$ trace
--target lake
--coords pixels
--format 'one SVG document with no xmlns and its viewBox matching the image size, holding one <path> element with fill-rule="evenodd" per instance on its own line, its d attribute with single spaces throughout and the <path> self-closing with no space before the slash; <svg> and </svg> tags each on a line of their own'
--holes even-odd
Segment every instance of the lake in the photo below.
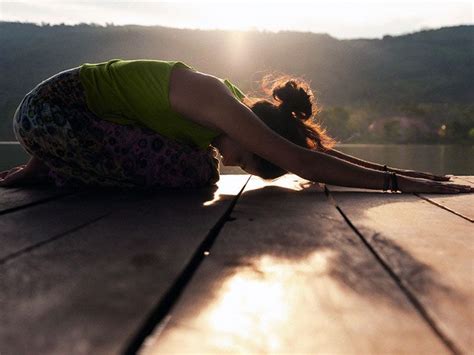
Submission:
<svg viewBox="0 0 474 355">
<path fill-rule="evenodd" d="M 432 172 L 438 174 L 474 175 L 474 145 L 389 145 L 367 144 L 341 144 L 335 148 L 339 150 L 362 159 L 372 161 L 394 167 Z M 0 142 L 0 171 L 6 170 L 13 166 L 25 163 L 28 159 L 28 155 L 17 142 Z M 241 170 L 240 169 L 226 169 L 226 172 L 237 173 Z"/>
</svg>

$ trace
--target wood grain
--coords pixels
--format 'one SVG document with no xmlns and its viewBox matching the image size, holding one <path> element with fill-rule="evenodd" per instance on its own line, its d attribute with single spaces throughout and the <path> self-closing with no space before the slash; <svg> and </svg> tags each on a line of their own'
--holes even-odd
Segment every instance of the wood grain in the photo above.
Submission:
<svg viewBox="0 0 474 355">
<path fill-rule="evenodd" d="M 0 187 L 0 215 L 7 213 L 12 210 L 14 210 L 22 207 L 47 201 L 74 193 L 71 189 L 59 189 L 49 186 L 44 185 L 42 186 L 10 188 Z"/>
<path fill-rule="evenodd" d="M 270 185 L 253 178 L 237 203 L 232 214 L 234 220 L 224 226 L 215 244 L 170 315 L 156 330 L 142 349 L 141 354 L 201 353 L 292 353 L 340 353 L 349 354 L 414 353 L 437 354 L 448 353 L 444 345 L 435 335 L 391 278 L 350 228 L 316 185 L 302 186 L 294 176 L 287 176 Z"/>
<path fill-rule="evenodd" d="M 0 242 L 2 246 L 0 250 L 0 264 L 29 249 L 43 244 L 49 240 L 53 240 L 60 237 L 109 213 L 114 209 L 114 205 L 121 200 L 116 196 L 105 196 L 102 193 L 93 195 L 77 195 L 69 196 L 59 199 L 17 210 L 0 217 Z"/>
<path fill-rule="evenodd" d="M 183 191 L 165 191 L 150 193 L 147 197 L 121 204 L 105 217 L 71 233 L 66 237 L 44 245 L 20 256 L 0 266 L 0 312 L 1 316 L 0 341 L 2 354 L 116 354 L 121 352 L 149 313 L 186 265 L 196 249 L 247 181 L 248 176 L 222 176 L 218 188 Z M 50 229 L 51 219 L 43 221 L 35 218 L 36 228 Z M 87 204 L 78 204 L 78 214 L 86 213 L 79 208 L 86 208 Z"/>
<path fill-rule="evenodd" d="M 418 194 L 422 197 L 428 200 L 441 207 L 449 210 L 474 223 L 474 194 L 470 193 L 463 193 L 454 195 L 444 194 L 443 195 L 437 194 Z M 462 176 L 458 177 L 454 175 L 451 179 L 453 183 L 465 185 L 470 185 L 474 187 L 474 182 L 471 182 L 467 179 L 473 177 L 469 176 Z"/>
<path fill-rule="evenodd" d="M 459 215 L 472 222 L 474 221 L 473 195 L 472 193 L 452 194 L 425 194 L 420 193 L 419 197 L 426 199 Z M 335 192 L 355 192 L 360 193 L 362 192 L 376 195 L 384 193 L 380 190 L 358 189 L 356 188 L 327 185 L 329 190 Z M 470 185 L 474 186 L 474 182 L 469 182 L 468 178 L 474 181 L 474 177 L 470 176 L 452 176 L 451 181 L 457 184 Z M 389 193 L 386 193 L 387 196 L 394 196 Z"/>
<path fill-rule="evenodd" d="M 474 266 L 474 227 L 472 223 L 454 214 L 417 197 L 403 194 L 388 195 L 383 194 L 344 193 L 335 192 L 331 194 L 338 205 L 358 230 L 362 233 L 373 248 L 398 276 L 405 287 L 414 295 L 443 334 L 462 352 L 469 353 L 474 347 L 474 280 L 473 276 Z M 471 206 L 474 195 L 470 194 Z"/>
<path fill-rule="evenodd" d="M 460 175 L 456 177 L 460 179 L 461 179 L 467 182 L 474 183 L 474 176 L 472 175 Z"/>
</svg>

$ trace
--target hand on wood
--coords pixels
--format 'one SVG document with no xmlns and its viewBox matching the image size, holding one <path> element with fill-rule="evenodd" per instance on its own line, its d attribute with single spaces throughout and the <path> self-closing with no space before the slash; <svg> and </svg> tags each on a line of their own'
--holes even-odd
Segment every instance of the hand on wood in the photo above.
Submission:
<svg viewBox="0 0 474 355">
<path fill-rule="evenodd" d="M 406 176 L 397 175 L 397 179 L 399 188 L 402 192 L 434 193 L 448 194 L 463 193 L 470 193 L 474 192 L 474 188 L 468 185 L 464 185 L 456 184 L 445 182 L 436 181 L 425 179 L 414 178 Z"/>
</svg>

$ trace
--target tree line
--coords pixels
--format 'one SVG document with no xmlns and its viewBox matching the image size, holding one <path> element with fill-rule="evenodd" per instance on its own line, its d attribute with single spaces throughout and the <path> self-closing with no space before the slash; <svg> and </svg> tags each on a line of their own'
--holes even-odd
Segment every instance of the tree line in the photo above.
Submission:
<svg viewBox="0 0 474 355">
<path fill-rule="evenodd" d="M 259 80 L 267 73 L 283 73 L 301 77 L 309 81 L 321 110 L 317 118 L 339 142 L 363 142 L 474 143 L 474 86 L 471 81 L 474 76 L 474 26 L 466 25 L 421 31 L 397 36 L 387 35 L 380 39 L 339 40 L 327 34 L 286 31 L 275 32 L 259 31 L 234 31 L 177 29 L 158 26 L 125 26 L 82 24 L 72 26 L 7 22 L 0 22 L 0 140 L 14 140 L 11 124 L 13 113 L 24 95 L 41 81 L 60 71 L 87 63 L 102 62 L 113 58 L 132 59 L 143 58 L 183 61 L 199 70 L 230 80 L 244 91 L 255 96 L 263 96 L 259 88 Z"/>
</svg>

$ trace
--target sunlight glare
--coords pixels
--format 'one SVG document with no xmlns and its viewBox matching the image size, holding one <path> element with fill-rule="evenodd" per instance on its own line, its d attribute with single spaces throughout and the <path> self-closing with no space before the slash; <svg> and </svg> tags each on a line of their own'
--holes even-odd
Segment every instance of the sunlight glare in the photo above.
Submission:
<svg viewBox="0 0 474 355">
<path fill-rule="evenodd" d="M 213 199 L 207 201 L 203 203 L 203 206 L 210 206 L 221 200 L 223 196 L 227 195 L 228 196 L 233 196 L 237 195 L 240 191 L 245 182 L 248 178 L 248 175 L 221 175 L 219 180 L 216 184 L 218 188 L 214 193 Z"/>
<path fill-rule="evenodd" d="M 265 255 L 255 260 L 250 262 L 250 266 L 241 267 L 238 272 L 225 281 L 220 288 L 217 299 L 210 305 L 209 309 L 202 313 L 203 319 L 198 322 L 215 334 L 220 334 L 213 339 L 214 345 L 235 350 L 241 338 L 245 342 L 255 342 L 254 347 L 278 351 L 285 347 L 282 342 L 293 336 L 293 331 L 287 327 L 292 318 L 298 310 L 292 309 L 290 305 L 296 305 L 304 299 L 291 284 L 298 285 L 299 274 L 311 273 L 323 277 L 327 272 L 329 261 L 333 252 L 329 250 L 321 250 L 311 254 L 306 258 L 292 260 Z M 224 334 L 233 335 L 229 337 Z"/>
<path fill-rule="evenodd" d="M 308 180 L 303 179 L 293 174 L 287 174 L 272 181 L 266 181 L 256 176 L 252 176 L 246 186 L 244 193 L 251 191 L 273 186 L 287 189 L 297 191 L 312 189 L 314 191 L 324 192 L 324 190 L 318 183 L 314 183 Z M 235 195 L 239 192 L 241 187 L 243 186 L 242 179 L 247 179 L 250 175 L 221 175 L 219 182 L 217 184 L 219 190 L 216 190 L 212 199 L 203 203 L 203 206 L 210 206 L 221 200 L 221 195 Z"/>
<path fill-rule="evenodd" d="M 210 30 L 214 29 L 248 31 L 309 31 L 319 33 L 326 33 L 339 38 L 381 37 L 386 34 L 396 35 L 429 27 L 433 28 L 458 24 L 473 24 L 472 1 L 460 0 L 449 2 L 438 0 L 402 0 L 381 2 L 372 0 L 294 1 L 241 0 L 237 2 L 233 1 L 208 1 L 204 0 L 163 2 L 156 0 L 139 1 L 121 0 L 84 1 L 72 0 L 54 1 L 48 0 L 2 1 L 0 8 L 0 20 L 5 21 L 18 21 L 74 24 L 83 22 L 88 23 L 124 25 L 131 24 L 150 26 L 156 25 L 179 28 Z"/>
</svg>

